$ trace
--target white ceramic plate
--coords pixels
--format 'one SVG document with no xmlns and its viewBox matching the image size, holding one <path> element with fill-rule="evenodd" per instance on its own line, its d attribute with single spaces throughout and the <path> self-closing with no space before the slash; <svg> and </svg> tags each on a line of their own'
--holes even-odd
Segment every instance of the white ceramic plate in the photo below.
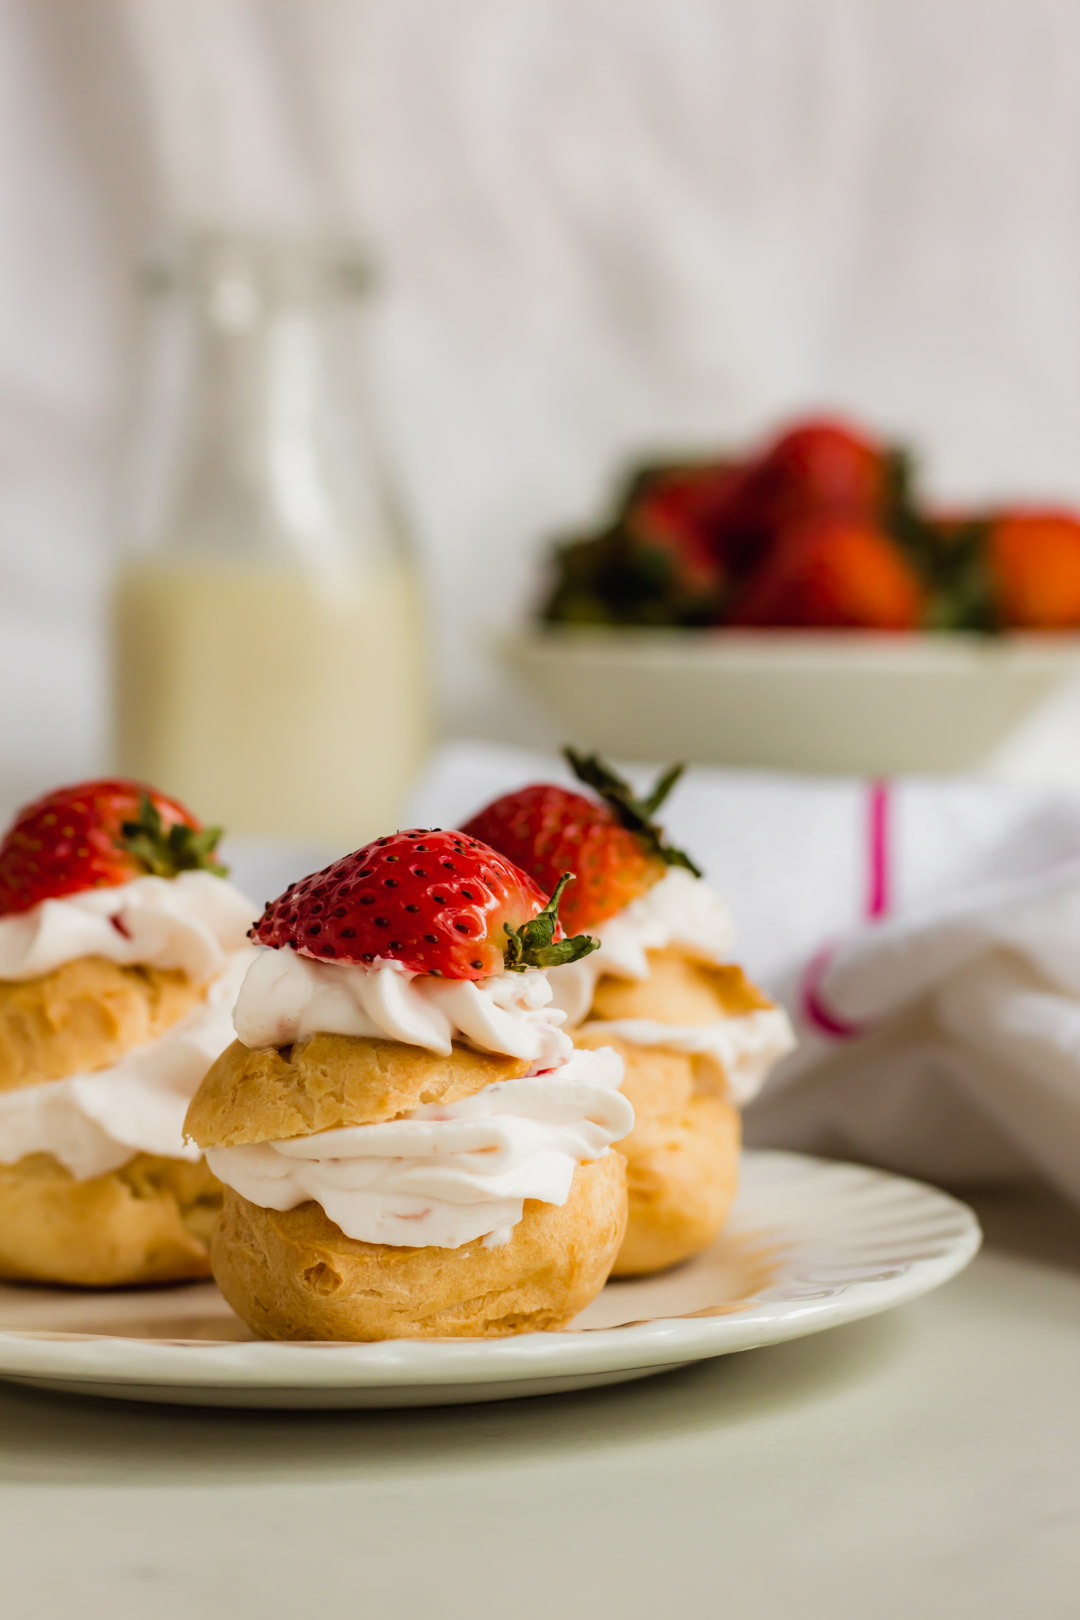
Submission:
<svg viewBox="0 0 1080 1620">
<path fill-rule="evenodd" d="M 612 1283 L 566 1331 L 499 1340 L 395 1341 L 370 1345 L 254 1342 L 211 1285 L 93 1294 L 47 1289 L 0 1287 L 0 1377 L 71 1393 L 184 1404 L 294 1408 L 390 1407 L 484 1401 L 571 1390 L 647 1376 L 703 1359 L 795 1338 L 889 1309 L 935 1288 L 961 1270 L 979 1249 L 980 1228 L 968 1207 L 932 1188 L 878 1171 L 791 1154 L 746 1152 L 742 1189 L 726 1232 L 707 1254 L 654 1280 Z"/>
<path fill-rule="evenodd" d="M 1080 637 L 1012 634 L 998 638 L 958 633 L 895 635 L 848 632 L 638 630 L 550 627 L 518 633 L 503 645 L 506 658 L 551 707 L 572 739 L 619 758 L 645 760 L 685 759 L 721 765 L 847 774 L 889 774 L 970 770 L 981 766 L 1038 705 L 1048 699 L 1079 666 Z"/>
</svg>

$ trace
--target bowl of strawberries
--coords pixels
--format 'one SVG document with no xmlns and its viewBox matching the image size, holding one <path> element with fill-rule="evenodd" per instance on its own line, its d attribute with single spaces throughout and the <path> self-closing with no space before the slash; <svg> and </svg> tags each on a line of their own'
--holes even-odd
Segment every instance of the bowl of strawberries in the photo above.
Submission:
<svg viewBox="0 0 1080 1620">
<path fill-rule="evenodd" d="M 910 454 L 843 420 L 818 418 L 797 422 L 750 456 L 651 463 L 636 470 L 618 496 L 610 523 L 555 548 L 547 592 L 534 626 L 508 646 L 508 657 L 576 737 L 626 758 L 659 758 L 674 753 L 703 762 L 823 772 L 936 772 L 976 769 L 1077 666 L 1080 624 L 1080 517 L 1064 509 L 1036 506 L 941 512 L 919 497 Z"/>
</svg>

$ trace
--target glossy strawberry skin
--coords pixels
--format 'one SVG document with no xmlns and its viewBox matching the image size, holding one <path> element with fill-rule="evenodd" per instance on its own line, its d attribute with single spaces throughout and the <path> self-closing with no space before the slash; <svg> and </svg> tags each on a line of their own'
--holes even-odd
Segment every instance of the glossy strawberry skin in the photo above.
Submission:
<svg viewBox="0 0 1080 1620">
<path fill-rule="evenodd" d="M 201 825 L 182 804 L 139 783 L 125 779 L 101 779 L 57 789 L 21 810 L 0 845 L 0 916 L 23 912 L 42 902 L 100 887 L 116 887 L 144 874 L 147 867 L 122 846 L 122 825 L 137 818 L 144 794 L 157 810 L 166 829 L 180 824 L 199 831 Z"/>
<path fill-rule="evenodd" d="M 920 623 L 925 604 L 924 591 L 914 570 L 889 536 L 875 527 L 839 517 L 794 526 L 782 535 L 769 559 L 754 577 L 730 618 L 731 625 L 752 628 L 862 629 L 880 631 L 913 630 Z"/>
<path fill-rule="evenodd" d="M 464 832 L 493 846 L 533 878 L 542 890 L 549 891 L 563 871 L 574 871 L 576 880 L 567 888 L 559 914 L 568 935 L 595 927 L 644 894 L 665 872 L 664 860 L 646 850 L 636 833 L 620 825 L 608 806 L 553 784 L 534 784 L 495 800 L 465 824 Z"/>
<path fill-rule="evenodd" d="M 504 924 L 517 928 L 540 913 L 547 897 L 525 873 L 476 838 L 454 831 L 414 829 L 383 837 L 290 886 L 281 897 L 269 903 L 250 936 L 267 947 L 286 947 L 322 960 L 368 965 L 378 960 L 396 961 L 412 972 L 456 979 L 479 979 L 502 971 L 507 940 Z"/>
</svg>

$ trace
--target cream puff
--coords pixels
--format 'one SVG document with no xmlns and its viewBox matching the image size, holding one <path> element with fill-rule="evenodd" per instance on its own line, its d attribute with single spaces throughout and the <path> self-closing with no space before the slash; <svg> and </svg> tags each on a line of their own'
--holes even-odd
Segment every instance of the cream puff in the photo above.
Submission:
<svg viewBox="0 0 1080 1620">
<path fill-rule="evenodd" d="M 588 938 L 564 939 L 556 919 L 561 882 L 549 902 L 528 877 L 483 844 L 455 832 L 412 830 L 383 838 L 293 885 L 268 907 L 252 934 L 260 948 L 242 984 L 235 1011 L 236 1041 L 211 1068 L 188 1111 L 186 1130 L 226 1189 L 223 1216 L 211 1246 L 214 1275 L 231 1307 L 261 1336 L 278 1339 L 375 1340 L 398 1337 L 491 1337 L 562 1327 L 600 1291 L 623 1241 L 627 1212 L 625 1162 L 610 1146 L 633 1129 L 633 1110 L 621 1091 L 623 1063 L 611 1048 L 578 1049 L 563 1031 L 545 970 L 594 948 Z"/>
<path fill-rule="evenodd" d="M 0 845 L 0 1278 L 96 1287 L 180 1280 L 209 1275 L 209 1238 L 222 1193 L 198 1150 L 183 1141 L 185 1108 L 209 1066 L 231 1040 L 231 1008 L 252 951 L 245 938 L 255 907 L 226 880 L 214 856 L 219 831 L 202 828 L 182 805 L 138 784 L 108 779 L 60 789 L 22 810 Z"/>
<path fill-rule="evenodd" d="M 668 844 L 654 816 L 679 775 L 679 767 L 667 772 L 643 801 L 598 759 L 566 751 L 575 773 L 601 800 L 549 784 L 537 784 L 502 796 L 466 823 L 467 832 L 490 843 L 544 886 L 553 871 L 572 867 L 578 875 L 561 908 L 567 928 L 587 929 L 599 942 L 596 952 L 551 970 L 554 996 L 580 1049 L 611 1046 L 625 1059 L 624 1090 L 635 1110 L 635 1129 L 619 1146 L 628 1161 L 629 1225 L 613 1274 L 643 1275 L 685 1260 L 709 1246 L 723 1225 L 737 1189 L 741 1107 L 794 1042 L 789 1019 L 732 963 L 733 930 L 729 912 L 688 855 Z"/>
</svg>

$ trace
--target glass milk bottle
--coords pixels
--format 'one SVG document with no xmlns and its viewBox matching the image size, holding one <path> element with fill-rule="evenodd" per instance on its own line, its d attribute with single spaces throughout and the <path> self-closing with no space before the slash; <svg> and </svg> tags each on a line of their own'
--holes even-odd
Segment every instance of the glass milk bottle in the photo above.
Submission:
<svg viewBox="0 0 1080 1620">
<path fill-rule="evenodd" d="M 239 833 L 318 839 L 348 850 L 397 825 L 402 802 L 428 743 L 429 707 L 418 574 L 389 497 L 366 415 L 357 318 L 367 282 L 362 264 L 349 253 L 306 242 L 204 236 L 190 239 L 146 268 L 147 309 L 143 388 L 124 545 L 114 596 L 116 765 L 188 801 L 203 816 Z"/>
</svg>

